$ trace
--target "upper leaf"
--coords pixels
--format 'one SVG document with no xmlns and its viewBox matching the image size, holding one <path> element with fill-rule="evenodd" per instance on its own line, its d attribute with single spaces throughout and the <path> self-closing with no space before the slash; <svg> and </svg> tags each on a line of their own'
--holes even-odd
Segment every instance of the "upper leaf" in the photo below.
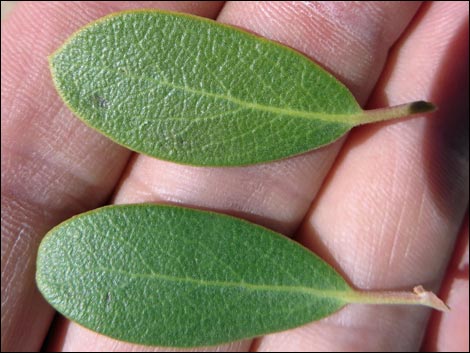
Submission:
<svg viewBox="0 0 470 353">
<path fill-rule="evenodd" d="M 55 84 L 62 98 L 82 120 L 117 142 L 133 150 L 159 158 L 187 164 L 220 166 L 241 165 L 274 160 L 301 153 L 329 143 L 343 134 L 357 123 L 357 119 L 363 112 L 350 92 L 331 75 L 307 58 L 291 49 L 234 28 L 194 16 L 149 10 L 124 12 L 108 16 L 89 25 L 76 33 L 49 58 Z"/>
<path fill-rule="evenodd" d="M 229 216 L 177 207 L 150 205 L 130 205 L 105 207 L 75 217 L 54 228 L 43 240 L 38 253 L 36 278 L 39 289 L 47 300 L 62 314 L 88 328 L 118 339 L 142 344 L 183 347 L 218 344 L 295 327 L 330 314 L 337 310 L 355 294 L 338 274 L 317 256 L 288 238 L 264 228 Z"/>
</svg>

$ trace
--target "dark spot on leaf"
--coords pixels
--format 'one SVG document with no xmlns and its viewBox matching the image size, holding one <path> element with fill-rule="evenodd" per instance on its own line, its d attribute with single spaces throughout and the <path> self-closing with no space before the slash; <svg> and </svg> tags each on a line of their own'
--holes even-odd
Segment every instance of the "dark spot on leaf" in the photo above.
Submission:
<svg viewBox="0 0 470 353">
<path fill-rule="evenodd" d="M 96 94 L 95 93 L 92 97 L 92 102 L 93 106 L 97 108 L 106 109 L 109 107 L 109 103 L 107 99 L 100 95 Z"/>
<path fill-rule="evenodd" d="M 185 143 L 184 139 L 180 136 L 175 136 L 175 141 L 177 146 L 181 146 Z"/>
<path fill-rule="evenodd" d="M 106 311 L 110 311 L 110 308 L 111 296 L 110 292 L 106 292 L 105 302 L 106 310 Z"/>
</svg>

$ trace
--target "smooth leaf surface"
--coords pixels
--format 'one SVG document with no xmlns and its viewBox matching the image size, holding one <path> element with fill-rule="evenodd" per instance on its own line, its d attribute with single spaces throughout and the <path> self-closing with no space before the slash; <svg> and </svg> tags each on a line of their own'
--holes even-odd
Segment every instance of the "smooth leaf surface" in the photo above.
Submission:
<svg viewBox="0 0 470 353">
<path fill-rule="evenodd" d="M 340 276 L 328 265 L 311 252 L 286 237 L 259 226 L 229 216 L 183 208 L 149 204 L 105 207 L 73 218 L 54 228 L 41 243 L 37 261 L 37 284 L 44 297 L 62 314 L 84 326 L 106 335 L 122 340 L 143 344 L 184 347 L 217 344 L 295 327 L 330 314 L 342 307 L 345 302 L 341 297 L 352 291 Z"/>
<path fill-rule="evenodd" d="M 159 158 L 186 164 L 214 166 L 243 165 L 275 160 L 302 153 L 332 142 L 356 125 L 433 109 L 429 103 L 421 102 L 371 114 L 361 109 L 350 92 L 336 79 L 304 56 L 288 48 L 222 24 L 189 15 L 150 10 L 123 12 L 111 15 L 92 23 L 76 33 L 49 58 L 53 78 L 58 91 L 70 108 L 86 123 L 117 142 L 133 150 Z"/>
</svg>

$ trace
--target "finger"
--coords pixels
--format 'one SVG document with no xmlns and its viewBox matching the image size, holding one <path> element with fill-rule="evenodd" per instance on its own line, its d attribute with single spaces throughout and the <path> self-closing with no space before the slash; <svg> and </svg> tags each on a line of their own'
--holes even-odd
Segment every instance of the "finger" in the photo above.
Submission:
<svg viewBox="0 0 470 353">
<path fill-rule="evenodd" d="M 128 159 L 130 153 L 77 121 L 60 100 L 52 85 L 46 57 L 54 50 L 74 31 L 86 23 L 111 11 L 137 6 L 131 2 L 107 3 L 43 3 L 20 5 L 2 26 L 2 50 L 1 54 L 2 82 L 2 118 L 1 122 L 2 176 L 2 351 L 39 350 L 54 312 L 42 299 L 36 288 L 34 280 L 34 266 L 38 244 L 42 237 L 51 227 L 74 214 L 99 206 L 108 198 Z M 217 13 L 213 8 L 218 5 L 191 4 L 181 5 L 198 13 Z"/>
<path fill-rule="evenodd" d="M 463 223 L 450 266 L 447 271 L 440 293 L 441 298 L 449 305 L 452 311 L 444 313 L 434 312 L 433 311 L 423 344 L 422 351 L 435 352 L 469 352 L 469 221 L 467 212 L 466 220 Z"/>
<path fill-rule="evenodd" d="M 424 5 L 407 32 L 393 50 L 381 83 L 372 101 L 373 105 L 388 105 L 425 98 L 439 105 L 439 111 L 427 117 L 418 117 L 357 129 L 351 134 L 319 196 L 312 208 L 299 235 L 299 239 L 334 264 L 357 287 L 364 289 L 410 289 L 418 283 L 435 290 L 445 267 L 468 200 L 468 113 L 466 106 L 468 84 L 466 70 L 468 63 L 468 12 L 465 3 L 438 3 Z M 297 349 L 340 350 L 415 350 L 419 348 L 429 310 L 424 308 L 369 306 L 350 305 L 331 318 L 292 332 L 287 336 L 298 341 Z M 262 340 L 259 350 L 285 349 L 286 336 L 274 335 Z"/>
<path fill-rule="evenodd" d="M 287 233 L 293 232 L 298 226 L 336 155 L 340 142 L 323 149 L 305 155 L 274 163 L 241 168 L 202 168 L 183 166 L 143 156 L 135 156 L 128 168 L 117 192 L 114 202 L 121 203 L 155 201 L 177 203 L 235 214 Z M 414 14 L 418 5 L 409 3 L 391 4 L 361 4 L 347 5 L 334 3 L 319 6 L 300 2 L 234 2 L 226 5 L 219 17 L 221 21 L 239 26 L 295 47 L 328 65 L 333 72 L 340 73 L 363 103 L 369 92 L 371 84 L 378 76 L 389 48 Z M 74 350 L 90 349 L 83 336 L 92 344 L 96 338 L 91 334 L 77 334 L 82 329 L 71 323 L 68 329 L 76 333 L 67 335 L 65 339 L 67 349 Z M 210 349 L 240 350 L 249 348 L 249 340 L 231 346 L 215 347 Z M 332 44 L 340 50 L 350 48 L 355 55 L 332 55 Z M 367 35 L 371 27 L 383 35 Z M 129 346 L 113 345 L 113 349 L 128 349 Z M 335 33 L 341 27 L 344 33 Z M 349 71 L 342 70 L 346 64 Z M 390 18 L 385 14 L 391 10 Z M 346 33 L 348 40 L 342 39 Z M 329 37 L 332 42 L 323 39 Z"/>
</svg>

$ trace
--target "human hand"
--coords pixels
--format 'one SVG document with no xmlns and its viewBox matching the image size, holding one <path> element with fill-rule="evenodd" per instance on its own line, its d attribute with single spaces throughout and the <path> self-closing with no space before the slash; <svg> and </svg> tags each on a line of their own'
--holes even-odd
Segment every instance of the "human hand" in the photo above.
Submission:
<svg viewBox="0 0 470 353">
<path fill-rule="evenodd" d="M 413 3 L 327 3 L 231 2 L 221 9 L 221 3 L 171 3 L 159 4 L 132 2 L 108 3 L 23 4 L 2 28 L 2 350 L 38 350 L 50 326 L 53 311 L 42 299 L 34 284 L 35 259 L 39 241 L 51 227 L 72 215 L 102 205 L 113 193 L 112 203 L 169 202 L 235 214 L 292 236 L 327 260 L 355 286 L 362 289 L 408 289 L 418 283 L 436 291 L 443 276 L 468 203 L 468 79 L 468 3 L 439 3 L 420 5 Z M 240 168 L 203 168 L 183 166 L 133 154 L 86 127 L 66 109 L 54 90 L 45 58 L 73 32 L 90 21 L 114 11 L 151 6 L 195 13 L 241 27 L 300 50 L 320 63 L 348 86 L 363 105 L 376 85 L 376 89 L 369 101 L 371 107 L 386 106 L 419 99 L 430 100 L 439 106 L 439 111 L 427 117 L 417 117 L 358 128 L 340 141 L 318 150 L 279 162 Z M 350 305 L 329 318 L 293 330 L 218 347 L 225 350 L 418 350 L 430 310 L 421 308 Z M 117 341 L 97 334 L 60 318 L 49 336 L 48 348 L 56 350 L 156 350 Z M 467 281 L 456 290 L 456 301 L 445 323 L 430 331 L 425 340 L 427 349 L 451 349 L 436 338 L 443 337 L 459 348 L 468 350 L 468 272 Z M 459 251 L 468 246 L 468 224 L 463 226 Z M 449 328 L 466 313 L 460 333 Z M 448 284 L 455 287 L 454 274 L 448 272 Z M 388 49 L 401 37 L 388 58 Z"/>
</svg>

